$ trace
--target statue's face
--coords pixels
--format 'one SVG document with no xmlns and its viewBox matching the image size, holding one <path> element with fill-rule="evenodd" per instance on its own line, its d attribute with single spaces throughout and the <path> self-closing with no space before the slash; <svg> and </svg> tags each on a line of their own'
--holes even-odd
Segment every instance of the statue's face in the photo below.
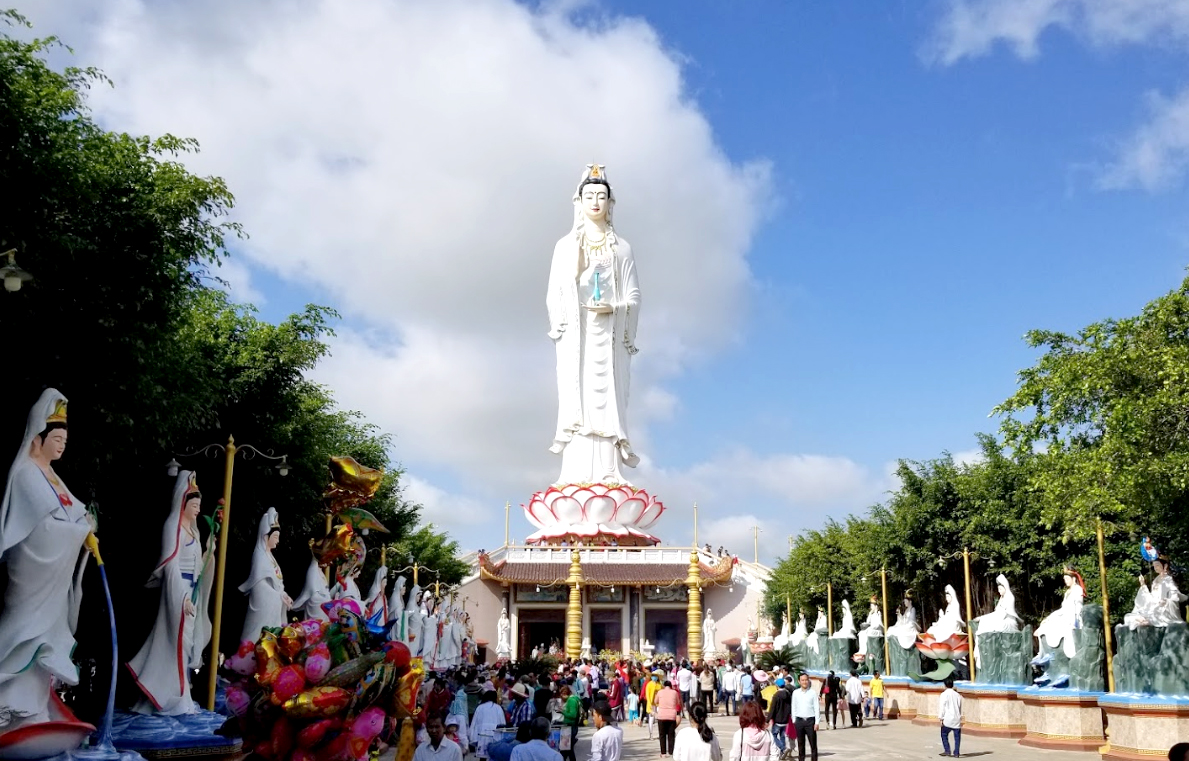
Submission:
<svg viewBox="0 0 1189 761">
<path fill-rule="evenodd" d="M 268 534 L 267 541 L 267 546 L 270 551 L 276 548 L 279 542 L 279 531 Z"/>
<path fill-rule="evenodd" d="M 194 522 L 201 511 L 201 502 L 200 498 L 191 498 L 185 503 L 183 511 L 184 518 L 188 522 Z"/>
<path fill-rule="evenodd" d="M 601 184 L 589 184 L 583 187 L 581 202 L 584 215 L 590 220 L 597 221 L 604 221 L 606 217 L 609 199 L 608 187 Z"/>
<path fill-rule="evenodd" d="M 1066 587 L 1072 587 L 1075 581 L 1074 577 L 1069 574 L 1065 574 L 1063 577 L 1064 582 Z"/>
<path fill-rule="evenodd" d="M 1163 575 L 1166 571 L 1166 567 L 1164 562 L 1160 560 L 1154 560 L 1152 563 L 1152 567 L 1155 574 L 1159 575 Z"/>
<path fill-rule="evenodd" d="M 57 428 L 47 434 L 43 443 L 39 436 L 34 437 L 32 444 L 32 452 L 34 456 L 43 456 L 50 461 L 55 461 L 61 458 L 65 450 L 68 436 L 66 429 Z"/>
</svg>

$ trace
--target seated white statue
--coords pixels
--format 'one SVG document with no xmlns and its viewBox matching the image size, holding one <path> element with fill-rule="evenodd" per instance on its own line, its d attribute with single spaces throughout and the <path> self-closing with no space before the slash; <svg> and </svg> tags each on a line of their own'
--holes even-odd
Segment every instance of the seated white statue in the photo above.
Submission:
<svg viewBox="0 0 1189 761">
<path fill-rule="evenodd" d="M 818 613 L 815 623 L 814 632 L 827 632 L 828 630 L 827 618 L 823 610 L 819 606 Z"/>
<path fill-rule="evenodd" d="M 1081 613 L 1084 597 L 1084 584 L 1079 574 L 1071 568 L 1065 568 L 1063 576 L 1066 590 L 1060 607 L 1044 619 L 1033 633 L 1036 638 L 1053 650 L 1060 646 L 1067 657 L 1072 658 L 1076 653 L 1076 646 L 1074 642 L 1073 631 L 1081 626 Z"/>
<path fill-rule="evenodd" d="M 869 612 L 864 625 L 858 634 L 859 644 L 859 653 L 867 653 L 868 640 L 873 637 L 880 637 L 884 635 L 882 613 L 874 597 L 872 597 L 869 603 Z"/>
<path fill-rule="evenodd" d="M 1020 630 L 1021 619 L 1017 614 L 1015 608 L 1014 595 L 1011 590 L 1007 579 L 1003 574 L 999 574 L 996 579 L 997 591 L 999 598 L 995 608 L 992 612 L 976 617 L 978 635 L 999 632 L 1015 632 Z"/>
<path fill-rule="evenodd" d="M 798 645 L 806 640 L 808 636 L 806 617 L 803 609 L 799 616 L 798 622 L 791 636 L 789 643 L 794 646 Z"/>
<path fill-rule="evenodd" d="M 887 636 L 896 640 L 901 648 L 906 649 L 914 647 L 920 630 L 915 609 L 913 605 L 911 596 L 906 594 L 902 610 L 897 611 L 897 621 L 888 629 Z"/>
<path fill-rule="evenodd" d="M 952 585 L 947 585 L 944 590 L 945 598 L 945 608 L 938 620 L 926 630 L 936 641 L 945 641 L 955 634 L 964 634 L 964 622 L 956 593 Z"/>
<path fill-rule="evenodd" d="M 1018 632 L 1022 621 L 1015 609 L 1014 597 L 1007 579 L 1003 574 L 999 574 L 996 579 L 997 588 L 999 599 L 993 611 L 975 618 L 977 625 L 974 654 L 976 665 L 981 666 L 980 642 L 982 635 L 994 633 L 1011 632 Z"/>
<path fill-rule="evenodd" d="M 1124 616 L 1124 624 L 1133 631 L 1140 626 L 1166 627 L 1171 623 L 1181 622 L 1180 606 L 1187 598 L 1178 588 L 1168 571 L 1168 562 L 1163 558 L 1158 558 L 1151 563 L 1155 575 L 1150 590 L 1146 584 L 1143 576 L 1139 576 L 1139 585 L 1133 610 Z"/>
<path fill-rule="evenodd" d="M 843 614 L 841 626 L 830 638 L 835 639 L 856 639 L 856 630 L 850 605 L 848 601 L 844 599 L 841 603 Z"/>
</svg>

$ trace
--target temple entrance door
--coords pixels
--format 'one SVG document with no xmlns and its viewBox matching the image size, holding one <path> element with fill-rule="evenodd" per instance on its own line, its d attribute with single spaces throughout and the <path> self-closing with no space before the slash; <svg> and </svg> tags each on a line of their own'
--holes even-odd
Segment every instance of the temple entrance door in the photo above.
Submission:
<svg viewBox="0 0 1189 761">
<path fill-rule="evenodd" d="M 677 640 L 678 628 L 676 624 L 658 623 L 656 626 L 656 652 L 661 653 L 677 653 Z"/>
<path fill-rule="evenodd" d="M 543 647 L 546 653 L 552 643 L 557 643 L 564 652 L 565 638 L 565 610 L 561 608 L 555 609 L 531 609 L 519 608 L 518 613 L 518 648 L 517 659 L 524 660 L 530 658 L 533 647 Z"/>
<path fill-rule="evenodd" d="M 621 609 L 593 609 L 591 613 L 591 626 L 590 633 L 592 654 L 596 655 L 603 650 L 609 650 L 618 651 L 622 649 L 622 638 Z"/>
</svg>

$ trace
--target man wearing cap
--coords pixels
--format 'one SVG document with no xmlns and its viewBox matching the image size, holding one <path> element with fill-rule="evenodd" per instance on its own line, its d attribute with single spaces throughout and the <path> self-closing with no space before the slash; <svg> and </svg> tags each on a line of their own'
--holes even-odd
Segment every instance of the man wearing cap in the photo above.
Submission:
<svg viewBox="0 0 1189 761">
<path fill-rule="evenodd" d="M 513 702 L 507 709 L 509 726 L 517 727 L 523 722 L 531 722 L 536 716 L 534 705 L 529 699 L 528 689 L 524 683 L 518 682 L 511 687 L 510 692 Z"/>
<path fill-rule="evenodd" d="M 775 683 L 776 690 L 769 699 L 768 719 L 773 739 L 783 758 L 786 754 L 786 744 L 785 740 L 788 726 L 792 716 L 791 695 L 788 689 L 784 678 L 776 678 Z"/>
</svg>

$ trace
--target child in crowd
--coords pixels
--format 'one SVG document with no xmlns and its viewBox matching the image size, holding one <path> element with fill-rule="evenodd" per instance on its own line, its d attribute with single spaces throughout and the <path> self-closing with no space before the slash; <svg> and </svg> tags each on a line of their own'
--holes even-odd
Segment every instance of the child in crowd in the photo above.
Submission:
<svg viewBox="0 0 1189 761">
<path fill-rule="evenodd" d="M 630 722 L 635 722 L 638 718 L 639 698 L 634 692 L 628 692 L 628 693 L 625 699 L 627 710 L 627 720 Z"/>
<path fill-rule="evenodd" d="M 871 718 L 872 714 L 871 710 L 872 706 L 872 703 L 869 691 L 864 690 L 862 702 L 863 714 L 865 718 Z"/>
</svg>

